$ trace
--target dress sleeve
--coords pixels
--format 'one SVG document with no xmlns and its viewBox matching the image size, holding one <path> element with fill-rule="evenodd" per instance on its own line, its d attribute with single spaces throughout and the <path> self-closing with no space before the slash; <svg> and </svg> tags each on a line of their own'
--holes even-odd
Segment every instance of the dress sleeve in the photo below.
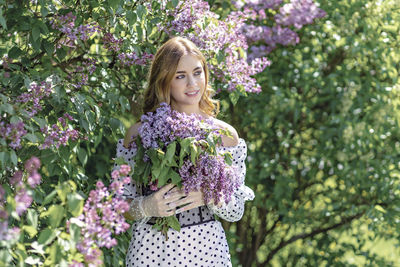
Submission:
<svg viewBox="0 0 400 267">
<path fill-rule="evenodd" d="M 231 222 L 235 222 L 241 219 L 243 215 L 244 211 L 244 207 L 245 201 L 252 200 L 254 199 L 254 191 L 245 185 L 245 181 L 246 169 L 245 161 L 247 154 L 247 148 L 246 144 L 243 139 L 239 139 L 239 144 L 234 147 L 229 147 L 221 148 L 222 152 L 226 152 L 227 151 L 231 153 L 233 158 L 233 165 L 237 166 L 237 169 L 239 177 L 240 185 L 235 191 L 232 197 L 230 202 L 227 203 L 223 202 L 222 206 L 218 207 L 214 205 L 208 205 L 210 210 L 219 217 L 227 221 Z"/>
<path fill-rule="evenodd" d="M 136 148 L 125 148 L 123 145 L 123 139 L 120 139 L 117 144 L 116 157 L 116 158 L 123 157 L 127 163 L 129 163 L 130 166 L 133 171 L 134 169 L 134 162 L 133 158 L 136 154 Z M 125 184 L 124 187 L 123 198 L 126 199 L 131 199 L 139 196 L 134 181 L 131 180 L 131 183 Z M 120 169 L 119 168 L 119 167 L 115 162 L 112 171 Z"/>
</svg>

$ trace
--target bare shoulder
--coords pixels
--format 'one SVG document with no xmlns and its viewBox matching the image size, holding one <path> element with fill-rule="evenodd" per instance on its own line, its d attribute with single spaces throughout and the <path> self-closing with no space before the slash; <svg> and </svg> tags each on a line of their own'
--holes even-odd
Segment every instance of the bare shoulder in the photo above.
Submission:
<svg viewBox="0 0 400 267">
<path fill-rule="evenodd" d="M 235 128 L 229 124 L 221 120 L 214 118 L 214 122 L 217 127 L 228 131 L 229 132 L 231 136 L 222 135 L 222 140 L 223 146 L 227 147 L 234 146 L 238 145 L 239 141 L 239 137 L 237 132 Z"/>
<path fill-rule="evenodd" d="M 136 135 L 137 137 L 139 133 L 139 129 L 141 125 L 141 122 L 138 122 L 131 126 L 127 131 L 124 140 L 124 144 L 122 145 L 127 148 L 132 139 L 136 138 Z"/>
</svg>

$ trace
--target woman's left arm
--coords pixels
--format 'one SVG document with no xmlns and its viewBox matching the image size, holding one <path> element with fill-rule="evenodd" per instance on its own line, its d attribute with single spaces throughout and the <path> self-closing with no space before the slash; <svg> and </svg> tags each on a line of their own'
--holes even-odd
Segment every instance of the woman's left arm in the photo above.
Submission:
<svg viewBox="0 0 400 267">
<path fill-rule="evenodd" d="M 246 144 L 242 138 L 239 143 L 235 148 L 230 151 L 232 153 L 233 161 L 233 165 L 237 166 L 237 169 L 239 177 L 240 185 L 235 191 L 228 203 L 223 202 L 218 204 L 219 205 L 209 204 L 208 206 L 211 211 L 219 217 L 225 220 L 230 222 L 234 222 L 238 221 L 242 218 L 244 211 L 245 201 L 254 199 L 254 191 L 245 185 L 245 181 L 246 169 L 245 161 L 247 154 L 247 148 Z"/>
</svg>

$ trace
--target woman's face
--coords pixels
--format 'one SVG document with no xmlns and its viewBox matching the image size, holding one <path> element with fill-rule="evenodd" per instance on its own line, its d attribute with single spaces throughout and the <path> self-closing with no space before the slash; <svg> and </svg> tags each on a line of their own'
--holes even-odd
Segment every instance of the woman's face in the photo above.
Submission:
<svg viewBox="0 0 400 267">
<path fill-rule="evenodd" d="M 170 85 L 170 89 L 171 107 L 176 110 L 182 111 L 190 109 L 197 108 L 205 89 L 205 75 L 201 61 L 197 57 L 190 54 L 182 56 L 178 64 L 176 73 L 172 80 Z"/>
</svg>

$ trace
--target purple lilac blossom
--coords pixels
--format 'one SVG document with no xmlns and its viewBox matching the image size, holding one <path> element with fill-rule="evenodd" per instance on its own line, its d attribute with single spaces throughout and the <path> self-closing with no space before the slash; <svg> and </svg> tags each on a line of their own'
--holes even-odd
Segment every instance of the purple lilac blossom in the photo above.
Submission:
<svg viewBox="0 0 400 267">
<path fill-rule="evenodd" d="M 58 149 L 61 145 L 65 146 L 69 140 L 78 140 L 79 136 L 79 132 L 74 129 L 69 129 L 66 123 L 67 120 L 73 120 L 73 118 L 67 113 L 61 117 L 57 119 L 62 125 L 61 127 L 54 123 L 50 129 L 47 125 L 45 128 L 40 128 L 41 132 L 45 135 L 44 143 L 39 146 L 39 149 L 45 149 L 50 147 L 54 145 Z"/>
<path fill-rule="evenodd" d="M 217 156 L 211 156 L 207 154 L 202 154 L 194 166 L 190 160 L 186 160 L 181 168 L 180 167 L 179 173 L 182 178 L 182 183 L 186 194 L 187 192 L 200 190 L 203 191 L 205 203 L 209 203 L 212 199 L 214 203 L 218 203 L 221 201 L 229 202 L 234 192 L 240 185 L 239 177 L 237 174 L 237 168 L 233 166 L 228 166 L 225 162 L 223 157 L 219 155 Z"/>
<path fill-rule="evenodd" d="M 139 56 L 134 52 L 130 52 L 132 53 L 121 53 L 118 55 L 118 59 L 119 59 L 121 64 L 125 66 L 139 65 L 143 66 L 149 64 L 147 63 L 153 59 L 153 55 L 145 52 L 141 55 L 143 56 Z"/>
<path fill-rule="evenodd" d="M 205 129 L 200 127 L 201 123 L 201 116 L 194 114 L 188 115 L 172 110 L 170 106 L 164 102 L 162 102 L 155 112 L 149 112 L 141 116 L 141 120 L 142 124 L 139 129 L 139 133 L 144 149 L 156 148 L 160 147 L 160 142 L 166 146 L 178 138 L 183 139 L 189 137 L 195 137 L 196 140 L 204 139 L 207 133 Z M 212 120 L 205 120 L 205 123 L 212 125 Z"/>
<path fill-rule="evenodd" d="M 76 41 L 79 39 L 85 41 L 89 39 L 93 34 L 97 32 L 101 32 L 101 27 L 95 22 L 89 23 L 84 25 L 80 25 L 76 27 L 75 24 L 76 16 L 69 12 L 68 14 L 59 16 L 59 15 L 55 16 L 51 23 L 53 29 L 56 29 L 65 34 L 65 38 L 61 39 L 57 44 L 57 48 L 60 48 L 62 45 L 74 48 L 76 47 Z"/>
<path fill-rule="evenodd" d="M 21 138 L 27 134 L 27 132 L 25 129 L 25 124 L 22 122 L 6 124 L 2 120 L 0 123 L 0 136 L 5 140 L 11 141 L 9 142 L 9 146 L 13 149 L 20 149 L 21 147 Z"/>
<path fill-rule="evenodd" d="M 113 34 L 109 33 L 105 33 L 103 37 L 103 45 L 107 50 L 117 52 L 120 50 L 123 43 L 123 39 L 121 38 L 118 39 L 114 38 Z"/>
<path fill-rule="evenodd" d="M 16 205 L 16 211 L 19 216 L 21 216 L 31 204 L 32 202 L 32 198 L 29 194 L 27 190 L 24 188 L 20 188 L 17 192 L 14 199 L 15 199 Z"/>
<path fill-rule="evenodd" d="M 291 0 L 291 2 L 282 6 L 279 10 L 279 14 L 275 15 L 275 19 L 278 24 L 288 26 L 293 25 L 296 29 L 301 29 L 304 25 L 313 23 L 314 19 L 324 17 L 327 13 L 321 9 L 317 7 L 313 0 Z"/>
<path fill-rule="evenodd" d="M 290 3 L 285 4 L 279 8 L 279 6 L 284 2 L 281 0 L 270 0 L 268 1 L 252 0 L 250 1 L 235 1 L 234 4 L 238 9 L 252 9 L 257 13 L 256 18 L 252 18 L 241 28 L 249 43 L 255 44 L 251 46 L 247 60 L 249 62 L 255 58 L 265 56 L 274 50 L 278 44 L 285 46 L 298 44 L 299 40 L 299 37 L 295 31 L 289 27 L 294 26 L 295 30 L 301 29 L 304 25 L 313 23 L 316 18 L 321 18 L 325 16 L 326 12 L 319 8 L 317 6 L 313 0 L 291 0 Z M 257 26 L 253 24 L 266 19 L 265 9 L 272 9 L 278 12 L 273 18 L 276 24 L 271 27 L 265 26 Z"/>
<path fill-rule="evenodd" d="M 158 148 L 165 150 L 168 144 L 172 142 L 190 137 L 194 137 L 195 140 L 206 140 L 208 134 L 219 134 L 218 129 L 214 128 L 212 119 L 208 119 L 203 122 L 201 116 L 193 114 L 189 115 L 172 110 L 170 106 L 162 102 L 155 112 L 150 112 L 143 115 L 141 119 L 142 124 L 139 130 L 141 143 L 145 149 Z M 220 202 L 222 196 L 225 196 L 225 201 L 229 202 L 230 198 L 234 191 L 239 185 L 238 175 L 235 171 L 235 167 L 226 164 L 224 158 L 220 155 L 210 155 L 203 152 L 194 166 L 190 159 L 185 159 L 182 167 L 178 170 L 181 177 L 185 192 L 200 190 L 204 193 L 205 201 L 208 202 L 212 199 L 216 203 Z M 150 189 L 154 191 L 157 190 L 157 181 L 150 183 Z"/>
<path fill-rule="evenodd" d="M 130 166 L 126 165 L 121 165 L 121 171 L 113 171 L 112 176 L 113 180 L 108 189 L 100 180 L 96 184 L 96 189 L 91 191 L 83 209 L 83 213 L 77 218 L 84 223 L 84 227 L 80 230 L 83 238 L 77 245 L 77 249 L 84 255 L 86 263 L 96 266 L 100 266 L 103 264 L 101 260 L 101 247 L 111 248 L 117 244 L 116 239 L 112 237 L 112 234 L 119 234 L 126 231 L 129 227 L 122 214 L 129 210 L 129 205 L 122 197 L 124 184 L 130 183 L 130 178 L 126 176 L 130 171 Z"/>
<path fill-rule="evenodd" d="M 28 89 L 28 93 L 24 93 L 18 96 L 16 102 L 25 104 L 27 109 L 26 112 L 28 113 L 28 117 L 31 118 L 39 112 L 43 108 L 40 102 L 43 98 L 48 97 L 49 97 L 52 92 L 52 84 L 48 82 L 43 81 L 39 84 L 35 82 L 31 83 L 29 88 Z"/>
</svg>

